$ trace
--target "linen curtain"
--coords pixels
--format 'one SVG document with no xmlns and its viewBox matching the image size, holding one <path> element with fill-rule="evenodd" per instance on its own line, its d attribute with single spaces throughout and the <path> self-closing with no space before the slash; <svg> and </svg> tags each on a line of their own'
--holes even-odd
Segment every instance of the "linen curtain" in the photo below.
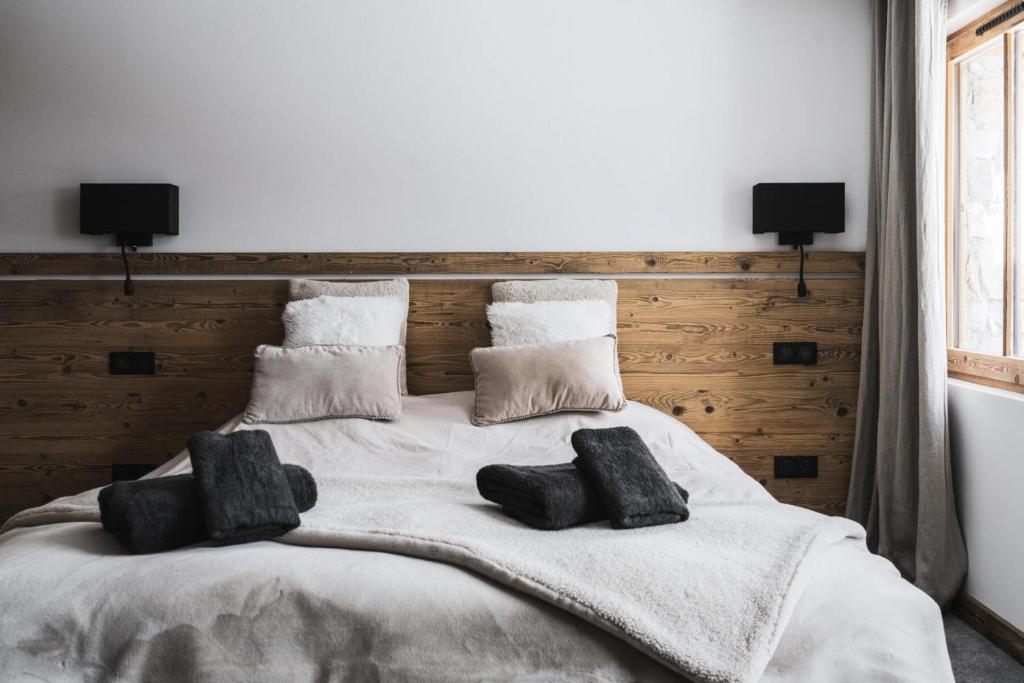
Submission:
<svg viewBox="0 0 1024 683">
<path fill-rule="evenodd" d="M 944 251 L 944 128 L 946 0 L 873 0 L 873 32 L 871 156 L 864 320 L 857 429 L 846 515 L 867 527 L 869 548 L 892 561 L 904 575 L 943 606 L 951 602 L 966 572 L 967 558 L 954 504 L 947 425 Z"/>
</svg>

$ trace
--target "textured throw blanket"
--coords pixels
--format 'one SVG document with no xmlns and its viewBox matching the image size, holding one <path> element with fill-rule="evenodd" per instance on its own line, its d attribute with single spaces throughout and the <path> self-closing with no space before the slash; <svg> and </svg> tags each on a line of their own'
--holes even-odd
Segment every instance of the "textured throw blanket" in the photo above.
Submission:
<svg viewBox="0 0 1024 683">
<path fill-rule="evenodd" d="M 851 522 L 772 502 L 694 502 L 688 523 L 628 530 L 612 530 L 606 522 L 554 532 L 539 532 L 511 519 L 481 500 L 471 483 L 444 479 L 385 477 L 320 478 L 320 499 L 316 508 L 303 516 L 301 527 L 278 539 L 291 544 L 374 550 L 415 556 L 459 565 L 558 606 L 618 636 L 677 671 L 699 682 L 757 681 L 768 664 L 812 566 L 816 552 L 847 537 L 861 536 L 862 528 Z M 74 520 L 98 520 L 94 491 L 16 515 L 7 522 L 5 528 Z"/>
</svg>

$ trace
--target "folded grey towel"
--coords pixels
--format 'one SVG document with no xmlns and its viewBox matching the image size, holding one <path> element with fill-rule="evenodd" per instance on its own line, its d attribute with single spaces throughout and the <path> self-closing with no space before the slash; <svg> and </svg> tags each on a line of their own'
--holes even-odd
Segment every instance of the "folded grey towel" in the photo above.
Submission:
<svg viewBox="0 0 1024 683">
<path fill-rule="evenodd" d="M 263 430 L 245 430 L 226 434 L 199 432 L 188 439 L 188 446 L 208 534 L 215 545 L 229 545 L 273 538 L 297 527 L 300 523 L 298 511 L 287 477 L 268 433 Z"/>
<path fill-rule="evenodd" d="M 507 513 L 532 527 L 549 530 L 562 529 L 603 519 L 606 515 L 597 492 L 580 470 L 570 463 L 542 466 L 487 465 L 477 472 L 477 485 L 480 493 L 484 498 L 502 506 Z"/>
<path fill-rule="evenodd" d="M 179 475 L 132 481 L 119 481 L 101 489 L 98 497 L 103 528 L 114 536 L 130 552 L 138 554 L 166 551 L 207 540 L 208 536 L 195 480 L 192 474 Z M 317 499 L 316 482 L 306 469 L 296 465 L 283 465 L 299 512 L 304 512 L 313 507 Z"/>
<path fill-rule="evenodd" d="M 630 528 L 680 522 L 685 521 L 689 515 L 687 506 L 688 496 L 671 481 L 638 434 L 628 426 L 602 429 L 579 429 L 571 435 L 571 443 L 578 456 L 572 463 L 586 474 L 597 491 L 608 514 L 612 526 L 616 528 Z"/>
</svg>

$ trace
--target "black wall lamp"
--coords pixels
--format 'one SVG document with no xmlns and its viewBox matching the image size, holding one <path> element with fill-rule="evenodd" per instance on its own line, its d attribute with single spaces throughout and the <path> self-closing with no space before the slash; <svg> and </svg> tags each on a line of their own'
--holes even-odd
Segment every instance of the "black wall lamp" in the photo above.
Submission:
<svg viewBox="0 0 1024 683">
<path fill-rule="evenodd" d="M 804 247 L 813 244 L 814 232 L 831 233 L 841 233 L 845 231 L 845 183 L 759 183 L 753 186 L 753 233 L 758 234 L 773 232 L 778 233 L 778 243 L 800 249 L 800 268 L 797 292 L 799 297 L 805 297 L 808 293 L 804 277 Z"/>
<path fill-rule="evenodd" d="M 125 269 L 124 294 L 130 295 L 134 293 L 127 253 L 129 248 L 134 252 L 140 246 L 153 246 L 153 234 L 174 235 L 179 234 L 179 188 L 172 184 L 132 183 L 82 183 L 80 187 L 80 233 L 93 235 L 115 234 L 116 245 L 120 246 Z"/>
</svg>

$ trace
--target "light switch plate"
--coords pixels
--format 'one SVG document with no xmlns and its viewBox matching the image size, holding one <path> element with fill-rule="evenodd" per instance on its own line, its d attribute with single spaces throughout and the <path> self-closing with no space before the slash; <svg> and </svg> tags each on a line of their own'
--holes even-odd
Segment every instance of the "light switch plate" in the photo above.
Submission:
<svg viewBox="0 0 1024 683">
<path fill-rule="evenodd" d="M 110 375 L 155 375 L 156 365 L 154 352 L 145 352 L 123 351 L 121 352 L 110 352 L 108 356 L 108 369 Z"/>
</svg>

